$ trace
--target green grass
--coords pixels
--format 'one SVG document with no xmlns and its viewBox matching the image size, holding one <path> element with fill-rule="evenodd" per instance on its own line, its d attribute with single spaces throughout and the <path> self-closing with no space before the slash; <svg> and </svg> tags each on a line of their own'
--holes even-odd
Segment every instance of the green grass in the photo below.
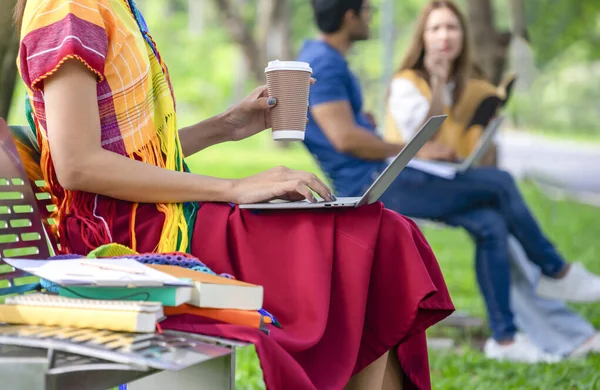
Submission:
<svg viewBox="0 0 600 390">
<path fill-rule="evenodd" d="M 501 388 L 512 389 L 600 389 L 600 355 L 577 362 L 566 362 L 555 365 L 540 365 L 534 366 L 492 362 L 486 360 L 480 352 L 466 346 L 457 353 L 431 351 L 430 360 L 433 386 L 440 389 L 485 389 L 500 388 L 497 383 L 503 383 Z M 525 197 L 545 231 L 561 252 L 571 261 L 581 261 L 593 272 L 600 273 L 600 242 L 598 238 L 600 231 L 600 210 L 570 202 L 551 202 L 532 186 L 523 184 L 523 192 Z M 484 316 L 484 304 L 478 291 L 473 270 L 473 246 L 464 231 L 457 229 L 438 230 L 433 228 L 426 228 L 424 232 L 439 261 L 454 302 L 457 309 L 479 316 Z M 600 304 L 578 305 L 573 307 L 592 322 L 596 327 L 600 327 Z"/>
</svg>

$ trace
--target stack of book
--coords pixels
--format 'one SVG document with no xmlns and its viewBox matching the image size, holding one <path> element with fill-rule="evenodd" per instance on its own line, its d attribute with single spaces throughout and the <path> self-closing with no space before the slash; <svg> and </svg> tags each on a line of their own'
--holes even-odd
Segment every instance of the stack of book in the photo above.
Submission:
<svg viewBox="0 0 600 390">
<path fill-rule="evenodd" d="M 164 265 L 144 265 L 132 259 L 83 259 L 46 261 L 11 259 L 5 260 L 12 266 L 60 285 L 58 297 L 39 294 L 8 298 L 5 304 L 0 306 L 0 322 L 36 325 L 51 325 L 137 332 L 153 332 L 157 324 L 164 316 L 187 314 L 205 317 L 232 324 L 248 326 L 266 331 L 266 324 L 279 325 L 273 317 L 262 309 L 264 292 L 263 287 L 176 266 Z"/>
</svg>

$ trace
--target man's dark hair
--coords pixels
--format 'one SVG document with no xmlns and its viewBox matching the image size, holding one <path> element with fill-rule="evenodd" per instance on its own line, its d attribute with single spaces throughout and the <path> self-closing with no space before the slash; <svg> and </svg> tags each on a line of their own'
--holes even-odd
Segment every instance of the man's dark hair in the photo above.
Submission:
<svg viewBox="0 0 600 390">
<path fill-rule="evenodd" d="M 358 14 L 361 10 L 364 0 L 311 0 L 316 23 L 320 31 L 324 33 L 335 33 L 341 29 L 344 17 L 348 10 L 352 10 Z"/>
</svg>

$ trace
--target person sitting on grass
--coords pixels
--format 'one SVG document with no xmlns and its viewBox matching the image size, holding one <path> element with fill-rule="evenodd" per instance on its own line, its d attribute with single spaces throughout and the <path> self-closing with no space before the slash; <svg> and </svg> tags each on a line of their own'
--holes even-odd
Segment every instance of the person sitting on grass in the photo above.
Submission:
<svg viewBox="0 0 600 390">
<path fill-rule="evenodd" d="M 425 330 L 450 314 L 454 308 L 435 257 L 416 224 L 379 204 L 349 210 L 256 212 L 241 210 L 236 205 L 279 199 L 316 201 L 312 190 L 325 200 L 334 200 L 330 189 L 315 174 L 279 167 L 236 180 L 204 176 L 188 172 L 184 158 L 218 143 L 242 140 L 270 127 L 270 111 L 277 103 L 262 85 L 241 102 L 222 113 L 186 128 L 178 129 L 173 90 L 167 66 L 133 0 L 18 0 L 15 15 L 20 28 L 19 73 L 27 90 L 30 122 L 39 146 L 43 174 L 58 205 L 57 218 L 62 252 L 83 255 L 110 243 L 122 244 L 140 253 L 188 252 L 217 272 L 230 274 L 241 280 L 264 286 L 264 307 L 278 319 L 284 329 L 272 329 L 269 337 L 254 329 L 213 323 L 200 317 L 176 316 L 163 321 L 162 328 L 201 333 L 254 342 L 260 357 L 267 389 L 367 389 L 430 388 Z"/>
</svg>

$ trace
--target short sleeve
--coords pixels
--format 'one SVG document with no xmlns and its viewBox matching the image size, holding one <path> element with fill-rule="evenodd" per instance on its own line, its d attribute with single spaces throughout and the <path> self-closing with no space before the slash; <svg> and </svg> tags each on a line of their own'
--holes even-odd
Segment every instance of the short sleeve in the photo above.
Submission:
<svg viewBox="0 0 600 390">
<path fill-rule="evenodd" d="M 430 103 L 425 96 L 423 96 L 416 86 L 409 80 L 405 78 L 397 78 L 392 81 L 390 89 L 390 95 L 388 103 L 388 108 L 397 127 L 402 133 L 402 138 L 407 141 L 413 137 L 425 119 L 430 107 Z"/>
<path fill-rule="evenodd" d="M 313 107 L 321 104 L 338 101 L 350 101 L 347 70 L 345 64 L 340 64 L 333 62 L 328 64 L 324 63 L 313 65 L 313 76 L 317 81 L 311 87 L 309 99 L 309 105 Z"/>
<path fill-rule="evenodd" d="M 22 24 L 19 64 L 22 77 L 27 86 L 33 90 L 43 90 L 43 80 L 55 72 L 67 59 L 71 58 L 79 60 L 92 72 L 97 76 L 99 81 L 104 80 L 104 71 L 108 48 L 108 35 L 102 11 L 108 7 L 101 0 L 28 0 Z"/>
</svg>

